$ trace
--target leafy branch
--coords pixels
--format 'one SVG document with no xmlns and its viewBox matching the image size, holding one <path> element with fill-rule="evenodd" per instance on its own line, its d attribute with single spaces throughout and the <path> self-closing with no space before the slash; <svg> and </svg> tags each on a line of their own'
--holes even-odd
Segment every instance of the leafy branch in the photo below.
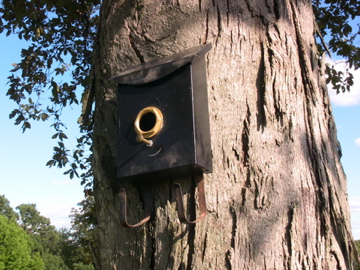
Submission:
<svg viewBox="0 0 360 270">
<path fill-rule="evenodd" d="M 89 148 L 89 139 L 92 135 L 84 125 L 90 125 L 90 122 L 85 123 L 79 128 L 84 134 L 78 141 L 77 147 L 72 152 L 66 148 L 64 140 L 68 138 L 63 130 L 65 126 L 61 118 L 63 109 L 73 104 L 79 104 L 79 95 L 88 91 L 91 86 L 91 67 L 92 47 L 95 37 L 99 15 L 100 0 L 77 0 L 73 1 L 55 0 L 3 0 L 0 7 L 0 33 L 5 32 L 7 36 L 11 34 L 16 35 L 21 39 L 29 42 L 29 47 L 21 50 L 21 62 L 13 64 L 12 73 L 8 78 L 8 85 L 7 96 L 19 106 L 9 114 L 10 119 L 14 119 L 15 125 L 21 125 L 23 132 L 31 128 L 31 121 L 44 121 L 53 119 L 52 127 L 57 131 L 52 138 L 58 140 L 52 159 L 46 164 L 51 167 L 55 166 L 62 168 L 70 164 L 71 169 L 64 172 L 72 177 L 76 176 L 85 177 L 81 183 L 85 184 L 91 182 L 91 170 L 87 169 L 91 155 L 85 149 Z M 77 172 L 78 168 L 86 170 L 85 175 Z"/>
<path fill-rule="evenodd" d="M 356 71 L 360 66 L 360 48 L 355 44 L 359 42 L 358 38 L 360 34 L 360 24 L 356 25 L 357 29 L 353 29 L 352 24 L 356 18 L 360 16 L 360 4 L 358 0 L 313 0 L 313 6 L 318 28 L 317 35 L 324 41 L 324 36 L 328 41 L 326 45 L 324 42 L 319 46 L 320 53 L 329 50 L 333 53 L 345 59 L 349 68 L 346 72 L 337 71 L 334 66 L 326 66 L 327 83 L 331 83 L 334 89 L 338 93 L 348 91 L 354 83 L 352 73 L 348 70 L 354 68 Z"/>
</svg>

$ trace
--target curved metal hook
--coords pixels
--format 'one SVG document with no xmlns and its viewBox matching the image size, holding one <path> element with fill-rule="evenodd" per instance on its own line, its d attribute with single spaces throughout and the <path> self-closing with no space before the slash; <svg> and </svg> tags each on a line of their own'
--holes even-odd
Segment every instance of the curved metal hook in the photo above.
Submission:
<svg viewBox="0 0 360 270">
<path fill-rule="evenodd" d="M 143 206 L 144 204 L 144 218 L 139 222 L 133 225 L 128 224 L 127 219 L 127 204 L 126 193 L 125 189 L 120 189 L 119 193 L 120 201 L 120 222 L 123 227 L 132 228 L 138 227 L 142 225 L 147 222 L 150 218 L 151 214 L 151 203 L 152 205 L 151 195 L 148 189 L 145 190 L 144 197 Z"/>
<path fill-rule="evenodd" d="M 147 147 L 151 147 L 156 149 L 156 152 L 152 154 L 148 154 L 148 156 L 152 157 L 157 155 L 161 152 L 163 147 L 155 144 L 151 141 L 153 140 L 148 140 L 152 143 L 149 145 L 147 145 Z"/>
<path fill-rule="evenodd" d="M 195 176 L 197 184 L 198 189 L 199 203 L 200 214 L 198 218 L 194 221 L 190 221 L 186 218 L 183 200 L 183 196 L 182 189 L 180 184 L 176 183 L 173 185 L 175 190 L 175 197 L 177 205 L 178 213 L 179 218 L 182 223 L 193 224 L 198 222 L 202 220 L 207 214 L 204 183 L 203 176 L 202 174 L 200 175 Z"/>
</svg>

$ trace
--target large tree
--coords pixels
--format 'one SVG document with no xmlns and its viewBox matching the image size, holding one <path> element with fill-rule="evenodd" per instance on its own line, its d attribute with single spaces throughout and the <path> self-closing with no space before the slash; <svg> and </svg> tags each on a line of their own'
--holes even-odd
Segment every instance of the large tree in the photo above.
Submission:
<svg viewBox="0 0 360 270">
<path fill-rule="evenodd" d="M 333 9 L 317 9 L 321 30 L 316 27 L 311 1 L 274 0 L 240 1 L 203 0 L 153 1 L 102 1 L 93 54 L 92 73 L 88 73 L 89 46 L 94 37 L 91 24 L 91 4 L 98 5 L 98 1 L 43 1 L 17 1 L 31 6 L 28 10 L 19 4 L 6 11 L 6 19 L 22 29 L 18 34 L 39 42 L 23 53 L 27 58 L 13 70 L 23 70 L 23 78 L 35 77 L 34 84 L 12 77 L 8 95 L 20 104 L 27 91 L 40 95 L 47 78 L 46 68 L 51 68 L 54 59 L 63 63 L 62 53 L 71 53 L 71 62 L 78 68 L 73 71 L 74 78 L 82 85 L 89 86 L 84 97 L 84 114 L 81 120 L 85 131 L 93 130 L 92 167 L 84 177 L 94 174 L 94 194 L 96 203 L 97 245 L 96 266 L 103 269 L 352 269 L 356 256 L 350 226 L 349 210 L 346 192 L 346 179 L 340 161 L 340 151 L 326 86 L 324 56 L 318 52 L 314 32 L 325 34 L 324 29 L 330 25 L 335 37 L 330 50 L 351 55 L 355 66 L 359 63 L 357 47 L 351 48 L 344 41 L 349 34 L 349 27 L 342 26 L 341 21 L 328 19 L 338 15 L 336 7 L 349 13 L 359 7 L 356 1 L 326 1 Z M 211 42 L 213 47 L 206 57 L 213 163 L 213 173 L 205 177 L 208 216 L 194 226 L 179 223 L 171 182 L 166 180 L 153 185 L 154 202 L 152 219 L 145 225 L 132 230 L 120 226 L 118 186 L 126 188 L 131 206 L 131 221 L 137 221 L 141 216 L 141 202 L 136 187 L 116 179 L 117 97 L 117 86 L 108 79 L 129 67 Z M 51 77 L 52 101 L 56 106 L 40 112 L 33 99 L 11 114 L 24 129 L 29 128 L 29 118 L 46 120 L 52 114 L 55 119 L 56 138 L 61 140 L 49 165 L 64 166 L 68 161 L 68 155 L 62 141 L 66 138 L 59 120 L 59 113 L 68 103 L 76 102 L 74 85 L 64 84 L 60 85 Z M 74 175 L 78 166 L 84 167 L 80 157 L 84 154 L 82 149 L 74 153 L 75 161 L 68 173 Z M 176 179 L 183 187 L 185 195 L 190 198 L 194 191 L 189 179 Z M 45 2 L 47 9 L 59 15 L 52 17 L 46 28 L 41 25 L 45 20 Z M 53 71 L 58 74 L 65 72 L 68 66 L 64 65 Z M 95 113 L 89 118 L 93 97 L 95 101 Z M 87 133 L 78 143 L 86 142 L 92 134 Z M 10 10 L 19 11 L 21 15 L 13 16 Z M 52 45 L 52 54 L 43 52 Z"/>
<path fill-rule="evenodd" d="M 96 199 L 99 249 L 99 261 L 103 269 L 352 269 L 355 251 L 351 234 L 345 176 L 340 161 L 339 147 L 324 75 L 325 69 L 323 56 L 319 55 L 314 37 L 315 23 L 311 1 L 217 1 L 103 1 L 94 58 L 96 110 L 93 143 L 94 194 Z M 214 172 L 205 177 L 208 216 L 201 222 L 190 226 L 181 224 L 177 218 L 176 205 L 171 190 L 173 182 L 167 181 L 154 185 L 154 216 L 148 224 L 136 229 L 121 228 L 119 221 L 119 200 L 114 185 L 117 181 L 115 171 L 116 152 L 117 86 L 107 80 L 130 66 L 149 61 L 205 43 L 213 43 L 213 48 L 206 56 Z M 141 205 L 135 190 L 125 183 L 120 183 L 127 189 L 131 203 Z M 185 194 L 192 194 L 191 185 L 185 185 L 190 179 L 177 179 L 185 188 Z"/>
</svg>

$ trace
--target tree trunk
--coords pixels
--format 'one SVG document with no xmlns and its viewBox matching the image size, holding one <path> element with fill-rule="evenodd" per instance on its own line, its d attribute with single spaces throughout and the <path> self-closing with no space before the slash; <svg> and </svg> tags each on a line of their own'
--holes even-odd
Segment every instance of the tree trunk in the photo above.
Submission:
<svg viewBox="0 0 360 270">
<path fill-rule="evenodd" d="M 102 269 L 352 269 L 355 251 L 351 234 L 345 175 L 341 166 L 335 126 L 325 82 L 323 65 L 317 52 L 314 36 L 314 19 L 310 0 L 297 1 L 289 0 L 224 1 L 220 0 L 145 0 L 141 1 L 103 0 L 101 19 L 95 53 L 96 103 L 93 154 L 94 158 L 93 168 L 95 175 L 94 192 L 97 206 L 98 244 L 98 261 Z M 179 223 L 172 186 L 173 182 L 167 180 L 154 184 L 153 216 L 146 225 L 133 229 L 122 228 L 119 221 L 119 201 L 116 174 L 117 98 L 117 85 L 109 83 L 108 79 L 130 66 L 160 58 L 204 43 L 212 43 L 213 47 L 206 57 L 213 163 L 213 173 L 205 176 L 205 185 L 208 215 L 204 220 L 192 226 Z M 143 212 L 137 189 L 130 184 L 119 182 L 127 191 L 130 204 L 129 219 L 131 223 L 138 222 Z M 190 179 L 178 179 L 187 197 L 195 191 Z"/>
</svg>

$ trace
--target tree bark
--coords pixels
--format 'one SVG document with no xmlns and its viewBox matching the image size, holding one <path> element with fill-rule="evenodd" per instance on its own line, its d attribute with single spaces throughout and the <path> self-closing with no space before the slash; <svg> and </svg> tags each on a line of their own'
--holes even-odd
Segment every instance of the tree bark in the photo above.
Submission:
<svg viewBox="0 0 360 270">
<path fill-rule="evenodd" d="M 335 125 L 327 92 L 322 61 L 316 50 L 314 35 L 314 22 L 311 1 L 275 0 L 238 1 L 206 0 L 145 0 L 139 1 L 103 0 L 98 38 L 95 48 L 94 64 L 96 84 L 96 100 L 93 154 L 94 188 L 97 210 L 98 256 L 101 269 L 352 269 L 355 251 L 351 234 L 345 175 L 341 166 Z M 131 184 L 116 180 L 117 93 L 117 86 L 107 80 L 130 66 L 160 58 L 204 43 L 212 43 L 214 48 L 206 55 L 213 162 L 213 173 L 205 176 L 205 184 L 208 216 L 196 225 L 182 225 L 178 219 L 172 185 L 174 181 L 166 181 L 154 184 L 153 217 L 146 225 L 133 229 L 122 228 L 119 221 L 118 183 L 127 190 L 130 205 L 129 218 L 133 224 L 141 218 L 142 206 L 137 190 Z M 195 191 L 190 179 L 179 179 L 191 206 L 191 194 Z"/>
</svg>

